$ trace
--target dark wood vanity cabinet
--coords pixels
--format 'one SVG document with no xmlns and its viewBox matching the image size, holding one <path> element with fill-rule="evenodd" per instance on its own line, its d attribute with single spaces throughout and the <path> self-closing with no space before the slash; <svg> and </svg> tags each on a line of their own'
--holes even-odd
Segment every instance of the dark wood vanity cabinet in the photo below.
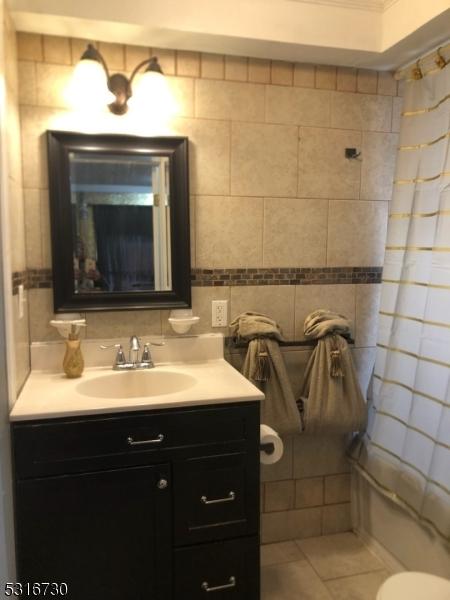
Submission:
<svg viewBox="0 0 450 600">
<path fill-rule="evenodd" d="M 12 424 L 12 438 L 15 467 L 15 509 L 18 582 L 67 582 L 71 600 L 136 600 L 259 599 L 259 402 L 225 405 L 18 422 Z"/>
<path fill-rule="evenodd" d="M 171 560 L 170 534 L 171 502 L 170 491 L 157 489 L 158 477 L 169 477 L 169 464 L 155 466 L 135 467 L 19 481 L 16 489 L 18 578 L 22 582 L 36 582 L 49 581 L 68 584 L 70 598 L 79 599 L 170 598 L 170 585 L 166 573 Z"/>
</svg>

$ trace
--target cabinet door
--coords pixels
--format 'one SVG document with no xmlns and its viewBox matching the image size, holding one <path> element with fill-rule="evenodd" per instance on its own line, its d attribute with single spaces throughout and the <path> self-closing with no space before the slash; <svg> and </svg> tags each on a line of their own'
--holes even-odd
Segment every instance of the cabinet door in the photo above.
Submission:
<svg viewBox="0 0 450 600">
<path fill-rule="evenodd" d="M 123 600 L 127 598 L 135 600 L 167 600 L 171 598 L 171 485 L 168 465 L 158 465 L 39 479 L 19 481 L 16 488 L 16 527 L 18 572 L 20 582 L 67 582 L 70 600 Z"/>
</svg>

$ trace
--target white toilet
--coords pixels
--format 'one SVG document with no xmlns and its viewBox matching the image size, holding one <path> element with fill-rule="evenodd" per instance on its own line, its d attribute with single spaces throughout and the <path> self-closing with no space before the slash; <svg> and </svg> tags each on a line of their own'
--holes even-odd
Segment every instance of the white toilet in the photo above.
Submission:
<svg viewBox="0 0 450 600">
<path fill-rule="evenodd" d="M 380 588 L 377 595 L 376 600 L 450 600 L 450 581 L 446 579 L 425 573 L 417 572 L 402 572 L 387 579 Z"/>
</svg>

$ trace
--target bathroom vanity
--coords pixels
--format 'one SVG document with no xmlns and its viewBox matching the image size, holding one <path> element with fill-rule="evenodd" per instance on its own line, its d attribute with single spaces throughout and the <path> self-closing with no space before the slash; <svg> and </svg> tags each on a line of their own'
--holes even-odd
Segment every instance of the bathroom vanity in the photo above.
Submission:
<svg viewBox="0 0 450 600">
<path fill-rule="evenodd" d="M 33 373 L 12 414 L 12 437 L 15 471 L 15 501 L 18 580 L 23 583 L 48 581 L 68 584 L 69 598 L 76 600 L 195 600 L 209 597 L 255 600 L 259 599 L 259 403 L 263 395 L 222 359 L 157 367 L 149 373 L 112 373 L 104 368 L 88 370 L 83 380 L 71 381 L 53 373 Z M 143 399 L 136 377 L 164 373 L 164 369 L 190 377 L 196 381 L 190 388 L 166 394 L 160 388 L 156 394 Z M 128 382 L 131 397 L 126 400 L 88 397 L 86 393 L 99 395 L 98 379 L 114 377 L 119 387 Z M 47 390 L 56 399 L 64 387 L 67 393 L 58 406 L 42 397 Z"/>
</svg>

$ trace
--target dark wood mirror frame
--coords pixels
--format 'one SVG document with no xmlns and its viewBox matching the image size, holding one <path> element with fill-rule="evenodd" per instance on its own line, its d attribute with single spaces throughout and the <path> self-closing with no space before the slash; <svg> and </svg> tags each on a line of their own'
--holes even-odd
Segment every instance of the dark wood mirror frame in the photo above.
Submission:
<svg viewBox="0 0 450 600">
<path fill-rule="evenodd" d="M 190 264 L 189 186 L 188 175 L 188 139 L 184 137 L 156 137 L 148 138 L 124 135 L 106 134 L 95 135 L 79 133 L 55 131 L 47 131 L 53 275 L 54 309 L 56 313 L 86 311 L 180 308 L 191 307 Z M 172 291 L 100 292 L 95 294 L 81 293 L 74 293 L 74 267 L 73 263 L 71 199 L 69 173 L 69 152 L 83 151 L 118 154 L 135 153 L 169 157 L 171 210 L 170 218 L 172 269 Z"/>
</svg>

